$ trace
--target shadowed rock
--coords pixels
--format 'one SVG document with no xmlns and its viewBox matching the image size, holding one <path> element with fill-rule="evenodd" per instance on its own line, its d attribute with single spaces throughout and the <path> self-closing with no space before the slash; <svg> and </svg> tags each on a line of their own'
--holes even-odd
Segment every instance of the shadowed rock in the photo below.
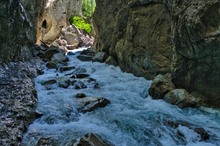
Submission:
<svg viewBox="0 0 220 146">
<path fill-rule="evenodd" d="M 77 108 L 80 112 L 87 113 L 85 112 L 90 112 L 100 107 L 104 107 L 109 104 L 110 104 L 110 101 L 108 99 L 95 97 L 85 97 L 83 98 L 82 98 L 78 100 L 77 101 L 79 107 Z"/>
</svg>

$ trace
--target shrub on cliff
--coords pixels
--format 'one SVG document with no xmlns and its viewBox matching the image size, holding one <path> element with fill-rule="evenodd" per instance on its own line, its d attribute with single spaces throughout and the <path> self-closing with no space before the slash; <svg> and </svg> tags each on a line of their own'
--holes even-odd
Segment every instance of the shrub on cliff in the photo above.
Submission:
<svg viewBox="0 0 220 146">
<path fill-rule="evenodd" d="M 88 22 L 87 24 L 84 19 L 78 16 L 74 16 L 70 21 L 72 25 L 73 23 L 76 27 L 85 31 L 89 34 L 90 34 L 91 30 L 91 26 Z"/>
</svg>

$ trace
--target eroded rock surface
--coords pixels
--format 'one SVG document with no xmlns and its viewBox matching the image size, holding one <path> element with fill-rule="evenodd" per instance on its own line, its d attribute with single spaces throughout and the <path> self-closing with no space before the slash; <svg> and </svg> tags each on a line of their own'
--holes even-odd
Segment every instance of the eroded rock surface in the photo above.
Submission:
<svg viewBox="0 0 220 146">
<path fill-rule="evenodd" d="M 160 73 L 165 73 L 170 72 L 170 67 L 172 55 L 172 51 L 170 18 L 165 9 L 163 4 L 161 0 L 142 1 L 138 0 L 119 0 L 115 1 L 109 0 L 104 1 L 102 0 L 96 0 L 97 8 L 94 14 L 94 24 L 96 33 L 94 46 L 96 50 L 105 52 L 116 60 L 118 64 L 124 71 L 131 72 L 138 76 L 143 76 L 149 79 L 151 79 L 156 75 Z"/>
<path fill-rule="evenodd" d="M 31 46 L 34 44 L 35 40 L 35 22 L 36 14 L 35 16 L 36 8 L 36 3 L 38 3 L 38 1 L 20 0 L 14 0 L 10 1 L 2 0 L 0 2 L 0 35 L 0 64 L 11 61 L 15 61 L 26 60 L 30 59 L 31 55 Z"/>
<path fill-rule="evenodd" d="M 44 0 L 46 1 L 41 1 L 41 4 L 38 15 L 37 32 L 37 43 L 40 44 L 40 40 L 41 41 L 49 43 L 53 42 L 56 38 L 58 38 L 61 32 L 62 28 L 67 26 L 68 23 L 70 18 L 75 15 L 81 15 L 82 3 L 82 1 L 80 0 L 52 0 L 54 1 L 48 0 Z"/>
<path fill-rule="evenodd" d="M 1 117 L 0 124 L 0 145 L 19 145 L 22 139 L 24 133 L 27 129 L 29 124 L 36 118 L 41 115 L 35 111 L 35 105 L 37 101 L 37 96 L 36 98 L 37 93 L 34 88 L 34 84 L 33 79 L 37 74 L 37 69 L 39 66 L 34 63 L 30 63 L 26 62 L 24 63 L 19 62 L 15 63 L 11 63 L 4 66 L 0 66 L 0 119 Z"/>
<path fill-rule="evenodd" d="M 172 79 L 169 75 L 169 74 L 165 75 L 157 75 L 153 81 L 149 89 L 149 94 L 153 97 L 151 98 L 158 99 L 162 99 L 167 93 L 175 88 L 174 84 L 172 83 Z"/>
<path fill-rule="evenodd" d="M 220 4 L 219 0 L 211 0 L 203 1 L 199 0 L 187 1 L 171 0 L 166 0 L 166 6 L 171 16 L 173 39 L 174 45 L 175 45 L 172 65 L 172 69 L 174 80 L 175 85 L 180 88 L 184 88 L 191 92 L 196 91 L 201 93 L 207 97 L 208 101 L 208 105 L 220 107 L 220 40 Z"/>
</svg>

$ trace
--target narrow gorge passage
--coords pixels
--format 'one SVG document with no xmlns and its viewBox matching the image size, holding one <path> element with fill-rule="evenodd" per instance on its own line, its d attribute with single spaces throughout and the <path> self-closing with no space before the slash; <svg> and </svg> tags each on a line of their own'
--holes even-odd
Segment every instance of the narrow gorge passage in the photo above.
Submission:
<svg viewBox="0 0 220 146">
<path fill-rule="evenodd" d="M 23 139 L 23 145 L 30 146 L 36 145 L 43 138 L 50 141 L 51 145 L 68 146 L 73 145 L 83 136 L 88 133 L 93 133 L 98 135 L 109 142 L 109 145 L 124 146 L 173 146 L 177 145 L 198 146 L 214 146 L 220 145 L 220 112 L 212 109 L 194 109 L 190 108 L 182 109 L 167 103 L 162 100 L 152 100 L 148 93 L 148 89 L 151 83 L 151 81 L 127 73 L 123 73 L 118 67 L 102 63 L 92 62 L 83 62 L 77 59 L 78 52 L 74 52 L 74 54 L 68 55 L 69 60 L 68 65 L 73 69 L 68 71 L 51 69 L 44 69 L 44 74 L 38 76 L 35 80 L 36 87 L 38 94 L 38 101 L 37 110 L 42 113 L 42 117 L 36 120 L 29 127 Z M 87 99 L 95 99 L 103 97 L 112 102 L 104 107 L 100 107 L 89 112 L 83 111 L 82 102 L 83 98 L 76 98 L 78 93 L 84 93 Z M 81 78 L 77 78 L 76 74 L 85 75 Z M 67 85 L 71 76 L 73 78 L 69 86 Z M 46 81 L 52 81 L 51 85 Z"/>
</svg>

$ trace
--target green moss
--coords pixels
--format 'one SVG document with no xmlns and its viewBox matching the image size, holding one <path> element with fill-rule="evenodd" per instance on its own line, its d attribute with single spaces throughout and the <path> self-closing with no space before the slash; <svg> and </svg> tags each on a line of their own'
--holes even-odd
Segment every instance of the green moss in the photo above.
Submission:
<svg viewBox="0 0 220 146">
<path fill-rule="evenodd" d="M 78 16 L 74 16 L 71 20 L 71 24 L 73 24 L 78 28 L 84 30 L 89 34 L 90 34 L 91 30 L 91 25 L 85 22 L 85 20 Z"/>
</svg>

